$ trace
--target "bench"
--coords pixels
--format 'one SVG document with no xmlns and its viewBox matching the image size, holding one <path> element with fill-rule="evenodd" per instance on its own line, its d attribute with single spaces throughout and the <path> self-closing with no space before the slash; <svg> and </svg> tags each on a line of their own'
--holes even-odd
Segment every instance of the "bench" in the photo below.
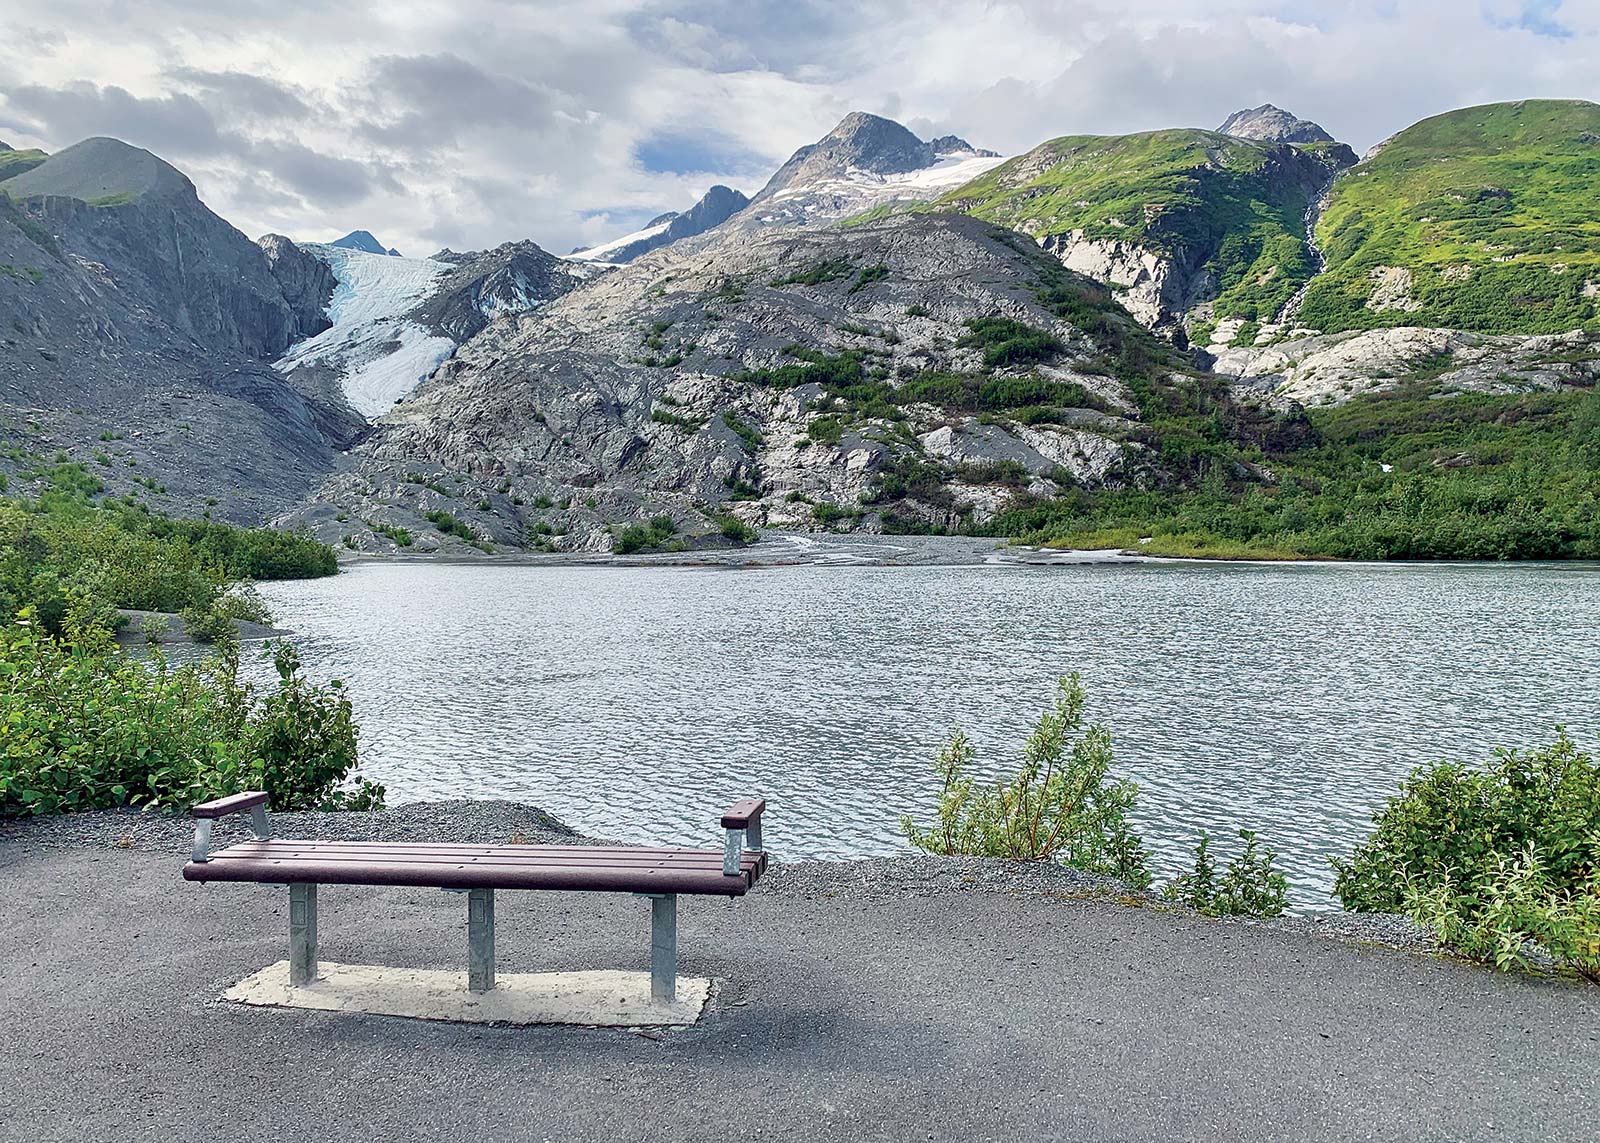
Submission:
<svg viewBox="0 0 1600 1143">
<path fill-rule="evenodd" d="M 478 845 L 289 840 L 272 837 L 265 791 L 236 794 L 193 807 L 196 826 L 192 859 L 182 868 L 185 880 L 199 882 L 248 882 L 289 886 L 290 985 L 307 986 L 317 979 L 317 888 L 322 884 L 425 887 L 468 893 L 468 990 L 485 993 L 495 987 L 494 890 L 517 889 L 632 893 L 652 900 L 651 1000 L 670 1004 L 676 997 L 677 895 L 684 894 L 743 896 L 766 870 L 767 858 L 761 839 L 762 799 L 736 801 L 719 820 L 726 836 L 723 850 L 600 846 Z M 212 853 L 209 847 L 214 821 L 234 814 L 249 815 L 252 838 Z"/>
</svg>

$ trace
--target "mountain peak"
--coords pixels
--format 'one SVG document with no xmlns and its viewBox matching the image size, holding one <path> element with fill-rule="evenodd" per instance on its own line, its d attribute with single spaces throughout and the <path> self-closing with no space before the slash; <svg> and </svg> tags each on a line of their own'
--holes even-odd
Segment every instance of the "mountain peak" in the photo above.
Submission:
<svg viewBox="0 0 1600 1143">
<path fill-rule="evenodd" d="M 975 147 L 959 136 L 953 134 L 949 134 L 932 139 L 929 144 L 935 155 L 941 156 L 966 153 L 981 157 L 999 157 L 998 152 Z"/>
<path fill-rule="evenodd" d="M 656 216 L 641 230 L 597 246 L 575 249 L 570 256 L 579 261 L 626 263 L 648 252 L 686 238 L 697 236 L 717 226 L 745 207 L 750 200 L 741 192 L 720 184 L 712 186 L 689 210 L 680 213 L 670 211 Z"/>
<path fill-rule="evenodd" d="M 1269 102 L 1255 108 L 1238 111 L 1229 116 L 1218 129 L 1218 133 L 1257 141 L 1302 144 L 1335 142 L 1332 136 L 1316 123 L 1301 119 Z"/>
<path fill-rule="evenodd" d="M 90 137 L 57 153 L 30 169 L 7 180 L 7 190 L 12 196 L 57 195 L 105 205 L 110 200 L 128 201 L 149 196 L 195 196 L 193 184 L 179 170 L 150 152 L 110 137 Z"/>
<path fill-rule="evenodd" d="M 399 257 L 399 252 L 393 248 L 386 248 L 367 230 L 357 229 L 328 244 L 330 246 L 361 251 L 369 253 Z"/>
<path fill-rule="evenodd" d="M 769 181 L 754 201 L 763 200 L 792 185 L 810 183 L 855 172 L 884 176 L 920 170 L 933 165 L 944 154 L 967 149 L 981 156 L 994 154 L 976 150 L 957 136 L 945 136 L 933 143 L 925 142 L 899 122 L 866 112 L 854 111 L 845 116 L 834 128 L 815 143 L 800 147 Z"/>
</svg>

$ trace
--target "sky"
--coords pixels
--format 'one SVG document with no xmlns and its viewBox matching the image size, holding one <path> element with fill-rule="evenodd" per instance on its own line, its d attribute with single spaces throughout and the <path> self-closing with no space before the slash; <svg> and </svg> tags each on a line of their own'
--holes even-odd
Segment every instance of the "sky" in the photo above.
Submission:
<svg viewBox="0 0 1600 1143">
<path fill-rule="evenodd" d="M 663 210 L 688 208 L 714 182 L 754 193 L 783 160 L 855 109 L 896 118 L 925 138 L 950 132 L 1009 155 L 1059 135 L 1218 125 L 1231 111 L 1270 102 L 1317 122 L 1360 151 L 1425 116 L 1472 104 L 1533 96 L 1600 100 L 1600 0 L 703 0 L 344 0 L 56 0 L 51 4 L 5 4 L 0 18 L 0 141 L 55 150 L 92 135 L 111 135 L 154 151 L 190 175 L 206 203 L 251 237 L 270 231 L 316 242 L 362 227 L 411 256 L 529 238 L 558 253 L 624 234 Z"/>
</svg>

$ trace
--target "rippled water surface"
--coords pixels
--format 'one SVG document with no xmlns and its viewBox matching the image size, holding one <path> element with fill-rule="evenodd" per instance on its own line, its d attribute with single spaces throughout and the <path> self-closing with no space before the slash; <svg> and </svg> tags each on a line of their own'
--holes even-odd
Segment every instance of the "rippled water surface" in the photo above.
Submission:
<svg viewBox="0 0 1600 1143">
<path fill-rule="evenodd" d="M 1162 872 L 1174 871 L 1202 826 L 1215 835 L 1256 827 L 1278 851 L 1302 908 L 1328 904 L 1327 855 L 1348 851 L 1376 807 L 1411 766 L 1440 757 L 1481 758 L 1492 746 L 1538 742 L 1560 721 L 1591 742 L 1600 730 L 1600 568 L 1580 567 L 1083 564 L 1063 566 L 798 566 L 743 569 L 369 564 L 324 581 L 267 586 L 282 623 L 297 630 L 311 674 L 344 678 L 356 704 L 365 769 L 389 785 L 391 802 L 457 796 L 532 801 L 586 832 L 644 842 L 716 841 L 716 814 L 733 797 L 757 792 L 769 798 L 767 845 L 782 859 L 860 856 L 899 850 L 898 815 L 928 813 L 936 796 L 929 763 L 952 724 L 964 725 L 988 764 L 1007 767 L 1060 674 L 1076 668 L 1089 680 L 1093 712 L 1114 730 L 1119 770 L 1141 783 L 1139 824 Z"/>
</svg>

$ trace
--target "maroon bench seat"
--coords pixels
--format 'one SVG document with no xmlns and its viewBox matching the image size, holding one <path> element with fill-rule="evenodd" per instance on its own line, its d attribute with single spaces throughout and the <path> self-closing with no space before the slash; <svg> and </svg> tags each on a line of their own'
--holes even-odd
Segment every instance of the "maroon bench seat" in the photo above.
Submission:
<svg viewBox="0 0 1600 1143">
<path fill-rule="evenodd" d="M 419 844 L 256 839 L 242 842 L 184 866 L 184 879 L 197 882 L 224 881 L 281 884 L 305 883 L 404 886 L 462 890 L 474 888 L 696 894 L 743 896 L 763 873 L 767 863 L 765 852 L 741 852 L 737 875 L 725 875 L 723 850 L 581 846 Z"/>
<path fill-rule="evenodd" d="M 743 799 L 732 805 L 719 822 L 725 832 L 724 849 L 598 846 L 570 846 L 292 840 L 272 838 L 266 811 L 267 794 L 258 791 L 238 794 L 196 806 L 192 811 L 196 824 L 193 858 L 183 867 L 183 877 L 190 882 L 248 882 L 290 886 L 290 985 L 310 986 L 317 978 L 317 888 L 319 884 L 398 886 L 463 891 L 468 894 L 469 991 L 487 991 L 494 987 L 494 890 L 616 891 L 649 897 L 652 903 L 651 1000 L 670 1004 L 676 992 L 676 901 L 678 894 L 744 896 L 768 868 L 761 840 L 762 799 Z M 209 844 L 215 820 L 236 813 L 249 816 L 253 838 L 211 854 Z"/>
</svg>

